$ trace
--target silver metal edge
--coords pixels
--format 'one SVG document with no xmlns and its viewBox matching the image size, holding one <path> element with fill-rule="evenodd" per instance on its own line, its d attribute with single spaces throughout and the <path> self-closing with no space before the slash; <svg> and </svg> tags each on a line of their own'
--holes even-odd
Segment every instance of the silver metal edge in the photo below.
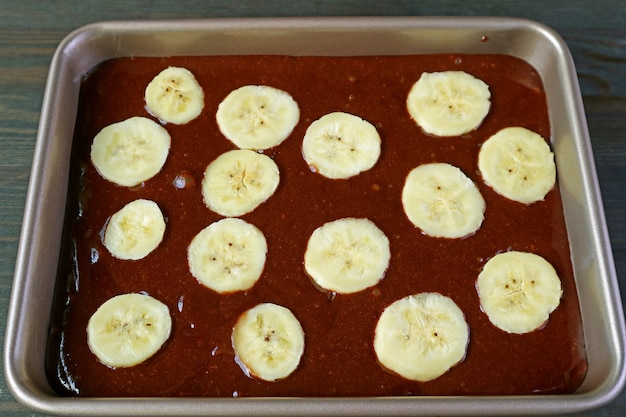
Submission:
<svg viewBox="0 0 626 417">
<path fill-rule="evenodd" d="M 555 42 L 555 52 L 559 53 L 558 63 L 561 67 L 561 90 L 567 108 L 566 112 L 577 149 L 577 159 L 581 171 L 582 189 L 584 193 L 584 208 L 593 241 L 590 245 L 598 274 L 600 279 L 595 284 L 600 286 L 604 302 L 604 323 L 613 330 L 606 332 L 609 351 L 614 361 L 609 368 L 605 380 L 594 389 L 579 395 L 587 409 L 601 406 L 610 402 L 618 396 L 623 389 L 626 382 L 626 364 L 624 356 L 626 349 L 626 329 L 623 310 L 615 267 L 595 164 L 580 88 L 573 58 L 564 40 L 552 29 L 544 26 L 542 30 L 546 33 L 546 38 Z M 581 279 L 576 277 L 580 300 L 585 300 L 585 294 L 581 292 Z M 586 331 L 597 323 L 583 322 Z M 570 245 L 576 244 L 570 238 Z M 567 211 L 564 206 L 567 221 Z"/>
</svg>

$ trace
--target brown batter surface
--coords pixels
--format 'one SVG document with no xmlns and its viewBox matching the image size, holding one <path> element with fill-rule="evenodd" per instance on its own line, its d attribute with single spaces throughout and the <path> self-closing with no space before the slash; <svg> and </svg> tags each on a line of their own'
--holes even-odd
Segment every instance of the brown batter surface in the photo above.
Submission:
<svg viewBox="0 0 626 417">
<path fill-rule="evenodd" d="M 550 128 L 544 89 L 536 70 L 516 58 L 494 55 L 375 56 L 371 57 L 296 57 L 272 56 L 149 58 L 125 58 L 105 62 L 86 76 L 82 86 L 75 138 L 67 223 L 67 250 L 62 253 L 56 321 L 52 326 L 47 367 L 51 383 L 62 395 L 101 396 L 300 396 L 447 395 L 571 393 L 581 384 L 587 367 L 583 335 L 559 188 L 551 190 L 545 200 L 528 206 L 505 199 L 483 183 L 476 164 L 481 142 L 506 126 L 523 126 L 549 138 Z M 264 152 L 276 161 L 282 178 L 277 192 L 256 210 L 242 217 L 262 230 L 268 241 L 268 257 L 263 275 L 251 290 L 222 296 L 200 285 L 187 269 L 186 248 L 196 233 L 221 217 L 204 206 L 200 189 L 204 169 L 216 156 L 235 147 L 219 133 L 214 117 L 218 104 L 231 90 L 247 84 L 265 84 L 288 91 L 299 104 L 302 118 L 290 137 L 280 145 Z M 88 160 L 92 139 L 104 126 L 134 116 L 150 116 L 145 109 L 144 90 L 149 81 L 166 66 L 183 66 L 193 72 L 205 92 L 205 107 L 200 117 L 183 126 L 165 125 L 173 140 L 166 166 L 157 176 L 134 188 L 121 188 L 101 178 Z M 423 383 L 409 381 L 381 369 L 372 346 L 375 323 L 385 307 L 401 297 L 425 291 L 435 291 L 451 297 L 464 312 L 471 330 L 466 359 L 439 378 Z M 494 327 L 481 311 L 474 283 L 485 262 L 496 253 L 512 249 L 537 253 L 552 263 L 562 280 L 563 299 L 544 328 L 525 335 L 508 334 Z M 344 217 L 368 217 L 389 237 L 392 256 L 385 278 L 377 286 L 355 294 L 335 295 L 317 290 L 303 270 L 303 256 L 310 233 L 323 223 Z M 406 175 L 413 168 L 427 162 L 446 162 L 459 167 L 477 184 L 486 202 L 485 220 L 477 233 L 462 240 L 426 237 L 408 221 L 402 209 L 400 196 Z M 173 322 L 172 336 L 158 353 L 137 367 L 113 370 L 101 364 L 87 347 L 86 322 L 100 304 L 116 294 L 144 291 L 169 306 Z M 272 302 L 289 308 L 301 322 L 307 342 L 299 368 L 283 381 L 265 382 L 246 377 L 235 361 L 230 339 L 232 326 L 243 311 L 261 302 Z M 480 128 L 462 137 L 440 138 L 426 136 L 408 115 L 405 102 L 409 90 L 422 71 L 463 70 L 487 82 L 492 94 L 492 109 Z M 382 155 L 374 168 L 348 180 L 329 180 L 311 171 L 301 156 L 301 141 L 310 122 L 331 111 L 346 111 L 370 121 L 382 137 Z M 157 201 L 168 221 L 163 243 L 152 253 L 140 261 L 123 261 L 113 258 L 102 244 L 102 231 L 108 217 L 137 197 Z"/>
</svg>

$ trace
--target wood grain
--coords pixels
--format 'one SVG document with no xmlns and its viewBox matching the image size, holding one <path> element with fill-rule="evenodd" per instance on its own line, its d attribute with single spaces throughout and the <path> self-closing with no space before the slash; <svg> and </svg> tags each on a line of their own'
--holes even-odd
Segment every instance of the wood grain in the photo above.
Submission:
<svg viewBox="0 0 626 417">
<path fill-rule="evenodd" d="M 175 1 L 155 0 L 121 1 L 73 0 L 69 1 L 3 0 L 0 18 L 0 335 L 4 335 L 5 321 L 34 146 L 48 68 L 54 50 L 63 37 L 72 30 L 90 22 L 121 19 L 154 19 L 216 17 L 292 16 L 409 15 L 490 15 L 523 17 L 542 22 L 554 28 L 567 42 L 576 63 L 616 266 L 620 284 L 622 300 L 626 300 L 626 133 L 626 28 L 626 4 L 610 0 L 550 2 L 543 0 L 519 1 L 481 1 L 441 0 L 437 2 L 357 0 L 274 0 L 262 1 L 202 0 Z M 14 401 L 7 389 L 4 378 L 0 376 L 0 414 L 4 416 L 36 415 Z M 626 416 L 626 392 L 615 401 L 602 408 L 584 413 L 578 416 Z"/>
</svg>

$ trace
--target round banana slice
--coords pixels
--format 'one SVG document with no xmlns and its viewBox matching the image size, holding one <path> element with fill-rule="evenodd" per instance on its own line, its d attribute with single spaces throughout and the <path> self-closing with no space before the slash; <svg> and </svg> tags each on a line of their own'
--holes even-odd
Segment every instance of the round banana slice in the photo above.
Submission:
<svg viewBox="0 0 626 417">
<path fill-rule="evenodd" d="M 441 294 L 432 292 L 411 295 L 394 302 L 383 311 L 375 327 L 374 348 L 378 360 L 383 367 L 407 379 L 419 381 L 429 381 L 437 378 L 464 359 L 469 341 L 469 327 L 461 310 L 452 299 Z"/>
<path fill-rule="evenodd" d="M 488 113 L 491 105 L 490 100 L 491 96 L 488 85 L 481 80 L 463 71 L 445 71 L 443 72 L 423 73 L 418 80 L 412 87 L 407 98 L 407 108 L 410 115 L 425 132 L 437 136 L 458 136 L 476 129 L 482 122 Z"/>
<path fill-rule="evenodd" d="M 540 256 L 532 253 L 511 251 L 498 254 L 486 263 L 478 277 L 476 285 L 481 307 L 495 326 L 509 333 L 521 334 L 530 332 L 540 328 L 548 321 L 549 315 L 559 306 L 562 293 L 561 282 L 552 265 Z"/>
<path fill-rule="evenodd" d="M 191 274 L 202 284 L 219 293 L 228 293 L 247 290 L 255 284 L 263 272 L 267 251 L 267 244 L 264 235 L 257 227 L 238 218 L 226 218 L 209 225 L 194 237 L 188 248 L 188 262 Z"/>
<path fill-rule="evenodd" d="M 136 293 L 129 293 L 116 296 L 103 303 L 90 318 L 87 327 L 88 345 L 90 349 L 102 363 L 112 368 L 132 367 L 143 362 L 155 354 L 169 338 L 171 332 L 172 322 L 168 307 L 160 301 L 148 295 Z"/>
<path fill-rule="evenodd" d="M 219 104 L 216 117 L 218 127 L 224 136 L 241 149 L 262 150 L 277 146 L 289 136 L 299 121 L 300 113 L 298 105 L 288 93 L 270 86 L 256 85 L 247 85 L 233 91 Z"/>
<path fill-rule="evenodd" d="M 277 165 L 270 157 L 250 150 L 232 150 L 221 155 L 208 165 L 205 171 L 202 186 L 202 191 L 204 202 L 210 209 L 223 216 L 233 217 L 240 216 L 252 211 L 274 194 L 280 181 L 280 173 Z"/>
<path fill-rule="evenodd" d="M 405 213 L 411 222 L 429 236 L 451 238 L 462 238 L 474 233 L 479 229 L 484 218 L 485 202 L 476 185 L 458 168 L 446 163 L 431 163 L 421 165 L 413 169 L 407 176 L 402 193 L 402 202 Z"/>
<path fill-rule="evenodd" d="M 234 327 L 232 333 L 232 344 L 236 354 L 236 360 L 246 375 L 268 381 L 275 381 L 287 377 L 297 369 L 304 351 L 305 341 L 304 332 L 298 320 L 289 309 L 272 303 L 262 303 L 248 310 L 241 315 Z"/>
<path fill-rule="evenodd" d="M 328 178 L 335 179 L 343 179 L 352 177 L 370 169 L 376 164 L 381 152 L 381 139 L 375 127 L 367 121 L 351 114 L 340 112 L 334 112 L 325 115 L 315 121 L 308 127 L 303 140 L 302 153 L 305 160 L 313 170 Z"/>
<path fill-rule="evenodd" d="M 203 90 L 192 73 L 188 69 L 179 67 L 170 67 L 165 69 L 155 76 L 147 86 L 145 90 L 145 99 L 147 110 L 153 115 L 164 122 L 175 124 L 185 124 L 199 116 L 204 107 L 204 95 Z"/>
<path fill-rule="evenodd" d="M 93 165 L 102 177 L 118 185 L 130 187 L 137 185 L 155 176 L 162 168 L 168 156 L 171 142 L 170 135 L 162 126 L 150 119 L 142 117 L 132 117 L 123 121 L 106 126 L 94 137 L 90 154 Z"/>
<path fill-rule="evenodd" d="M 124 260 L 135 260 L 142 259 L 154 250 L 162 242 L 166 226 L 164 217 L 158 205 L 150 200 L 138 199 L 129 203 L 112 215 L 107 224 L 104 236 L 104 245 L 114 257 Z"/>
<path fill-rule="evenodd" d="M 554 159 L 554 155 L 545 139 L 537 133 L 521 127 L 509 127 L 501 130 L 484 142 L 479 153 L 478 165 L 482 176 L 487 184 L 494 188 L 496 192 L 512 200 L 527 204 L 533 203 L 544 199 L 545 195 L 554 187 L 556 180 L 556 169 Z"/>
<path fill-rule="evenodd" d="M 390 261 L 390 254 L 389 241 L 385 234 L 370 220 L 363 218 L 344 218 L 323 224 L 313 232 L 309 239 L 304 257 L 304 266 L 307 273 L 319 287 L 332 292 L 343 293 L 354 293 L 375 285 L 383 278 Z"/>
</svg>

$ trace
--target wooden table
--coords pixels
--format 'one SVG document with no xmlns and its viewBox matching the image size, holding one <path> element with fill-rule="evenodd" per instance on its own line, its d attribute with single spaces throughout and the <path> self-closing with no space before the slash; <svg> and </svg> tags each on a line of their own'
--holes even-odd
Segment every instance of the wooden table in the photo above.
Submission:
<svg viewBox="0 0 626 417">
<path fill-rule="evenodd" d="M 440 0 L 436 2 L 363 0 L 359 1 L 325 0 L 310 1 L 302 0 L 212 0 L 167 0 L 136 1 L 124 0 L 56 0 L 43 2 L 38 0 L 2 0 L 0 15 L 0 336 L 3 344 L 4 329 L 34 145 L 48 67 L 57 44 L 72 30 L 88 23 L 105 20 L 131 19 L 287 16 L 463 15 L 480 16 L 490 15 L 524 17 L 544 23 L 556 29 L 566 41 L 574 56 L 581 86 L 617 271 L 622 289 L 622 300 L 626 299 L 626 189 L 626 64 L 626 4 L 620 1 L 603 0 L 589 1 L 582 0 L 553 2 L 542 0 L 518 1 L 484 1 Z M 13 400 L 3 380 L 0 376 L 0 416 L 24 416 L 33 414 Z M 609 405 L 580 415 L 589 416 L 626 416 L 626 391 L 619 398 Z"/>
</svg>

